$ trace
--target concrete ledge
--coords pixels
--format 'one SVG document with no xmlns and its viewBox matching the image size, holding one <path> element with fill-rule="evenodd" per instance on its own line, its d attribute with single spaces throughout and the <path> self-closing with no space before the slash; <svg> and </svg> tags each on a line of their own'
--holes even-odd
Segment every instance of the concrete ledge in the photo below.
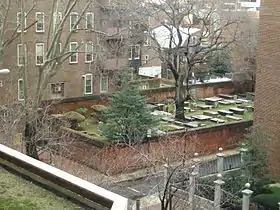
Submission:
<svg viewBox="0 0 280 210">
<path fill-rule="evenodd" d="M 18 172 L 36 181 L 45 186 L 52 188 L 73 199 L 85 205 L 98 210 L 110 209 L 113 210 L 127 210 L 128 206 L 128 199 L 107 190 L 91 183 L 74 176 L 61 170 L 46 164 L 10 148 L 0 144 L 0 164 L 5 166 Z"/>
</svg>

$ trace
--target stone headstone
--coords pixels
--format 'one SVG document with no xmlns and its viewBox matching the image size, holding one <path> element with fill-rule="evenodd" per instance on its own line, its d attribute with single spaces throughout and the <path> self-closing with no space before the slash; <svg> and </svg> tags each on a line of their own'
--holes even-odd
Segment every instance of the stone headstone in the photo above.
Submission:
<svg viewBox="0 0 280 210">
<path fill-rule="evenodd" d="M 218 110 L 218 112 L 219 114 L 224 116 L 229 115 L 233 115 L 234 113 L 230 111 L 226 110 Z"/>
</svg>

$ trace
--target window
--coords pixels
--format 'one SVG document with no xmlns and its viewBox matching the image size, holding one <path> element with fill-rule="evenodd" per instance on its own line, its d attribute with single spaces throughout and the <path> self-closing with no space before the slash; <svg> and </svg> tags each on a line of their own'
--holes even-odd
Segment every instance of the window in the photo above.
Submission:
<svg viewBox="0 0 280 210">
<path fill-rule="evenodd" d="M 144 46 L 149 46 L 150 44 L 150 40 L 149 35 L 147 31 L 145 31 L 144 34 Z"/>
<path fill-rule="evenodd" d="M 87 74 L 85 75 L 84 76 L 84 94 L 92 94 L 92 74 Z"/>
<path fill-rule="evenodd" d="M 42 12 L 37 12 L 36 15 L 36 32 L 44 32 L 45 28 L 44 30 L 44 13 Z"/>
<path fill-rule="evenodd" d="M 100 77 L 100 92 L 108 92 L 108 76 L 102 75 Z"/>
<path fill-rule="evenodd" d="M 61 22 L 62 20 L 62 13 L 60 12 L 55 12 L 53 15 L 53 24 L 54 30 L 56 30 Z"/>
<path fill-rule="evenodd" d="M 78 63 L 78 43 L 76 42 L 70 42 L 70 51 L 71 55 L 70 56 L 70 61 L 68 62 L 73 63 Z"/>
<path fill-rule="evenodd" d="M 24 83 L 23 79 L 18 79 L 18 100 L 24 100 Z"/>
<path fill-rule="evenodd" d="M 92 62 L 93 60 L 93 43 L 91 42 L 89 42 L 85 44 L 85 62 L 88 63 Z"/>
<path fill-rule="evenodd" d="M 94 27 L 94 14 L 92 13 L 86 13 L 86 29 L 93 29 Z"/>
<path fill-rule="evenodd" d="M 19 66 L 23 66 L 25 63 L 26 59 L 26 55 L 27 51 L 26 48 L 26 44 L 22 45 L 24 44 L 18 44 L 17 47 L 17 65 Z"/>
<path fill-rule="evenodd" d="M 44 43 L 36 43 L 36 65 L 43 65 L 44 61 Z"/>
<path fill-rule="evenodd" d="M 22 21 L 22 14 L 23 13 L 19 12 L 17 14 L 17 32 L 21 32 L 21 28 L 26 29 L 26 14 L 24 11 L 23 16 L 24 16 Z M 21 25 L 22 23 L 23 21 L 23 26 Z"/>
<path fill-rule="evenodd" d="M 149 59 L 149 55 L 145 55 L 144 64 L 147 64 Z"/>
<path fill-rule="evenodd" d="M 130 55 L 129 59 L 132 60 L 136 60 L 140 59 L 140 45 L 133 45 L 135 46 L 131 46 L 129 52 L 129 57 Z"/>
<path fill-rule="evenodd" d="M 70 31 L 78 29 L 78 23 L 77 25 L 78 19 L 78 13 L 74 13 L 74 12 L 70 14 Z"/>
<path fill-rule="evenodd" d="M 56 99 L 59 98 L 64 97 L 64 83 L 62 82 L 58 83 L 55 83 L 51 84 L 51 97 L 52 99 Z"/>
</svg>

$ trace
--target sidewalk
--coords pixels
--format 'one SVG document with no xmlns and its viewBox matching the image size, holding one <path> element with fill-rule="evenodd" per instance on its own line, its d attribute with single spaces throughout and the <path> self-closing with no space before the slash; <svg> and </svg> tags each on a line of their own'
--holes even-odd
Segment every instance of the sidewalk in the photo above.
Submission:
<svg viewBox="0 0 280 210">
<path fill-rule="evenodd" d="M 78 177 L 86 180 L 93 183 L 102 185 L 105 184 L 113 184 L 113 183 L 129 181 L 140 179 L 145 177 L 156 173 L 163 172 L 163 166 L 158 166 L 151 168 L 147 168 L 141 169 L 131 173 L 121 174 L 112 176 L 108 176 L 97 171 L 91 168 L 73 161 L 64 157 L 59 156 L 55 154 L 52 159 L 55 166 L 56 167 Z M 203 156 L 199 157 L 201 161 L 206 161 L 211 160 L 216 158 L 216 154 L 211 154 L 213 155 Z M 232 150 L 227 150 L 222 152 L 227 156 L 233 155 L 239 153 L 237 149 Z M 44 162 L 49 164 L 49 158 L 48 154 L 44 154 L 39 157 Z M 174 163 L 171 165 L 177 165 L 180 163 Z"/>
</svg>

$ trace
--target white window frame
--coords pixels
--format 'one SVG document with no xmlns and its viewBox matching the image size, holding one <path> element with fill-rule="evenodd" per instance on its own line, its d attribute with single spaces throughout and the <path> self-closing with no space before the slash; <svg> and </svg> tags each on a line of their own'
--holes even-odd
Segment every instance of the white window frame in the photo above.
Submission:
<svg viewBox="0 0 280 210">
<path fill-rule="evenodd" d="M 101 73 L 100 78 L 100 82 L 99 80 L 100 84 L 100 93 L 104 93 L 108 92 L 109 88 L 109 79 L 108 75 L 102 75 Z M 106 81 L 107 85 L 106 90 L 102 89 L 102 79 L 105 78 L 106 78 Z"/>
<path fill-rule="evenodd" d="M 144 58 L 144 63 L 147 64 L 149 59 L 149 55 L 145 55 Z"/>
<path fill-rule="evenodd" d="M 86 15 L 86 19 L 85 28 L 90 30 L 93 29 L 94 29 L 94 13 L 90 12 L 87 12 Z M 88 28 L 88 16 L 91 16 L 92 26 L 91 28 Z"/>
<path fill-rule="evenodd" d="M 21 77 L 21 79 L 18 79 L 18 99 L 19 101 L 23 101 L 24 99 L 24 81 Z M 22 81 L 22 85 L 23 89 L 21 91 L 20 88 L 20 84 Z M 21 98 L 21 93 L 22 91 L 23 98 Z"/>
<path fill-rule="evenodd" d="M 130 48 L 130 53 L 129 57 L 130 55 L 129 60 L 139 60 L 140 58 L 140 52 L 141 53 L 140 49 L 140 45 L 138 44 L 136 45 L 131 45 Z M 138 47 L 138 54 L 139 56 L 137 57 L 133 57 L 133 48 L 137 49 L 135 48 Z"/>
<path fill-rule="evenodd" d="M 35 60 L 35 64 L 38 66 L 40 66 L 44 64 L 44 43 L 36 43 L 35 52 L 35 57 L 36 55 Z M 43 61 L 43 63 L 38 63 L 38 58 L 37 60 L 38 54 L 37 56 L 38 51 L 37 53 L 37 48 L 38 46 L 42 46 L 42 51 L 43 55 L 42 53 Z"/>
<path fill-rule="evenodd" d="M 69 63 L 72 64 L 77 64 L 79 59 L 78 48 L 78 42 L 70 42 L 69 45 L 69 51 L 71 54 L 69 58 Z M 71 46 L 73 44 L 77 45 L 76 46 L 76 52 L 72 53 L 73 52 Z M 76 54 L 76 61 L 71 61 L 72 54 L 73 55 Z"/>
<path fill-rule="evenodd" d="M 53 17 L 53 26 L 54 32 L 56 30 L 56 26 L 60 24 L 62 20 L 62 13 L 60 12 L 54 12 Z"/>
<path fill-rule="evenodd" d="M 25 61 L 26 63 L 26 57 L 27 51 L 26 44 L 17 44 L 17 66 L 24 66 L 24 64 L 20 64 L 20 47 L 24 47 L 23 51 L 24 55 L 23 54 L 24 58 L 23 58 Z"/>
<path fill-rule="evenodd" d="M 74 14 L 77 18 L 77 22 L 79 18 L 79 16 L 77 12 L 71 12 L 70 15 L 70 22 L 69 20 L 70 26 L 70 31 L 73 31 L 74 30 L 74 31 L 78 29 L 79 28 L 77 23 L 77 25 L 75 29 L 73 29 L 72 28 L 72 18 Z"/>
<path fill-rule="evenodd" d="M 45 32 L 45 16 L 44 12 L 36 12 L 35 16 L 36 18 L 36 32 L 39 33 Z M 38 26 L 37 28 L 38 24 L 38 15 L 42 15 L 43 19 L 42 17 L 42 21 L 43 29 L 42 30 L 38 30 Z"/>
<path fill-rule="evenodd" d="M 22 21 L 19 17 L 19 14 L 20 16 L 22 12 L 17 12 L 17 18 L 16 16 L 17 20 L 17 26 L 16 25 L 17 29 L 17 32 L 21 32 L 21 26 Z M 27 16 L 26 12 L 23 12 L 24 18 L 24 27 L 22 28 L 26 29 L 27 21 L 26 14 Z M 17 27 L 19 26 L 20 24 L 20 27 Z M 23 31 L 26 32 L 26 30 Z"/>
<path fill-rule="evenodd" d="M 93 92 L 93 84 L 92 86 L 93 79 L 93 75 L 91 74 L 86 74 L 82 77 L 84 77 L 84 94 L 87 95 L 94 93 Z M 86 86 L 87 82 L 86 84 L 87 80 L 87 78 L 90 78 L 91 83 L 89 84 L 91 84 L 90 88 L 90 92 L 85 91 L 87 90 Z"/>
<path fill-rule="evenodd" d="M 85 63 L 91 63 L 93 60 L 93 42 L 89 41 L 91 42 L 86 42 L 85 45 Z M 87 54 L 89 54 L 90 53 L 89 48 L 90 46 L 91 50 L 90 48 L 91 52 L 91 60 L 87 60 Z"/>
</svg>

